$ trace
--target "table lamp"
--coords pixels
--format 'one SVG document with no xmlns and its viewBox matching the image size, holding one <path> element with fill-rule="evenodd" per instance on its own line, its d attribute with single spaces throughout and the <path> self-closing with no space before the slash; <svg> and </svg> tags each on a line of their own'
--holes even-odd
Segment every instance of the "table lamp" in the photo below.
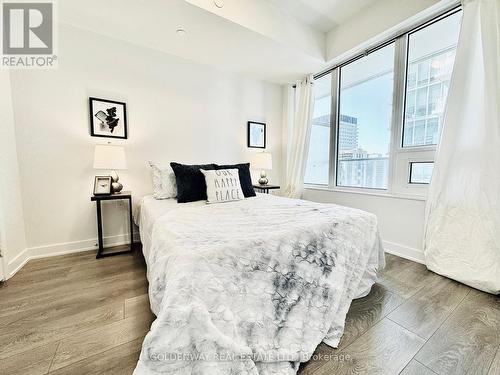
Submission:
<svg viewBox="0 0 500 375">
<path fill-rule="evenodd" d="M 252 168 L 261 170 L 259 182 L 260 185 L 267 185 L 269 181 L 266 174 L 266 170 L 272 170 L 272 156 L 270 153 L 262 152 L 261 153 L 257 153 L 253 155 L 251 164 Z"/>
<path fill-rule="evenodd" d="M 116 170 L 120 170 L 127 169 L 127 165 L 124 147 L 109 144 L 105 145 L 99 145 L 95 145 L 94 154 L 94 160 L 93 169 L 104 169 L 111 170 L 110 175 L 112 179 L 112 189 L 114 193 L 119 193 L 123 189 L 123 185 L 119 181 L 119 177 Z"/>
</svg>

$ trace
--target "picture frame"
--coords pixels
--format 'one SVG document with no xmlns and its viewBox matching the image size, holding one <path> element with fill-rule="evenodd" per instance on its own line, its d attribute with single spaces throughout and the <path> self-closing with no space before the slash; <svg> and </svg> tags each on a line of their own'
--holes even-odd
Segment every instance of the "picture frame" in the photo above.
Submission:
<svg viewBox="0 0 500 375">
<path fill-rule="evenodd" d="M 266 123 L 251 121 L 247 121 L 247 146 L 250 148 L 255 148 L 266 149 Z"/>
<path fill-rule="evenodd" d="M 91 136 L 96 137 L 127 139 L 128 137 L 127 111 L 125 102 L 116 101 L 92 97 L 89 97 L 89 108 L 90 130 Z"/>
<path fill-rule="evenodd" d="M 112 191 L 112 177 L 110 176 L 95 176 L 94 185 L 94 194 L 95 196 L 102 195 L 111 195 Z"/>
</svg>

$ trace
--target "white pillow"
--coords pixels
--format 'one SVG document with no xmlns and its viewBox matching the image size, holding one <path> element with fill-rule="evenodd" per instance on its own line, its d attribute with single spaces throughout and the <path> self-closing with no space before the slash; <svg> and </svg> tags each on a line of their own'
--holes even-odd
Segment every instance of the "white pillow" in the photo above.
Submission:
<svg viewBox="0 0 500 375">
<path fill-rule="evenodd" d="M 169 165 L 163 165 L 150 161 L 149 164 L 152 169 L 152 174 L 153 196 L 156 199 L 162 199 L 175 198 L 177 195 L 177 191 L 176 180 L 175 175 L 172 169 Z"/>
<path fill-rule="evenodd" d="M 238 169 L 205 170 L 201 169 L 200 170 L 204 175 L 207 188 L 207 203 L 220 203 L 245 199 L 244 198 L 239 178 L 239 173 Z"/>
</svg>

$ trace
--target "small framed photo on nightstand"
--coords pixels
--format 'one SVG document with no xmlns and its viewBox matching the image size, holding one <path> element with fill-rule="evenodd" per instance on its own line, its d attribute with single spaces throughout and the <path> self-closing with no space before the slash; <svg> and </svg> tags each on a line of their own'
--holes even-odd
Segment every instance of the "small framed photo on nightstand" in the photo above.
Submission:
<svg viewBox="0 0 500 375">
<path fill-rule="evenodd" d="M 112 192 L 112 180 L 111 176 L 97 176 L 95 177 L 94 186 L 94 195 L 110 195 Z"/>
</svg>

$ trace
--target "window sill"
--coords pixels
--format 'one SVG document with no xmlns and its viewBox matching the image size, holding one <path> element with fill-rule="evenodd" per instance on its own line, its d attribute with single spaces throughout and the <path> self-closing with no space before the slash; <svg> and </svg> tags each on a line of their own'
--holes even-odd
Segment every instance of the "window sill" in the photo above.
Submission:
<svg viewBox="0 0 500 375">
<path fill-rule="evenodd" d="M 373 191 L 368 191 L 364 189 L 356 188 L 350 188 L 346 189 L 342 188 L 331 188 L 324 186 L 309 185 L 305 185 L 305 190 L 315 190 L 327 192 L 357 194 L 373 196 L 386 198 L 399 199 L 411 200 L 420 201 L 426 201 L 426 197 L 420 195 L 400 194 L 391 193 L 387 192 L 383 192 L 379 190 Z"/>
</svg>

